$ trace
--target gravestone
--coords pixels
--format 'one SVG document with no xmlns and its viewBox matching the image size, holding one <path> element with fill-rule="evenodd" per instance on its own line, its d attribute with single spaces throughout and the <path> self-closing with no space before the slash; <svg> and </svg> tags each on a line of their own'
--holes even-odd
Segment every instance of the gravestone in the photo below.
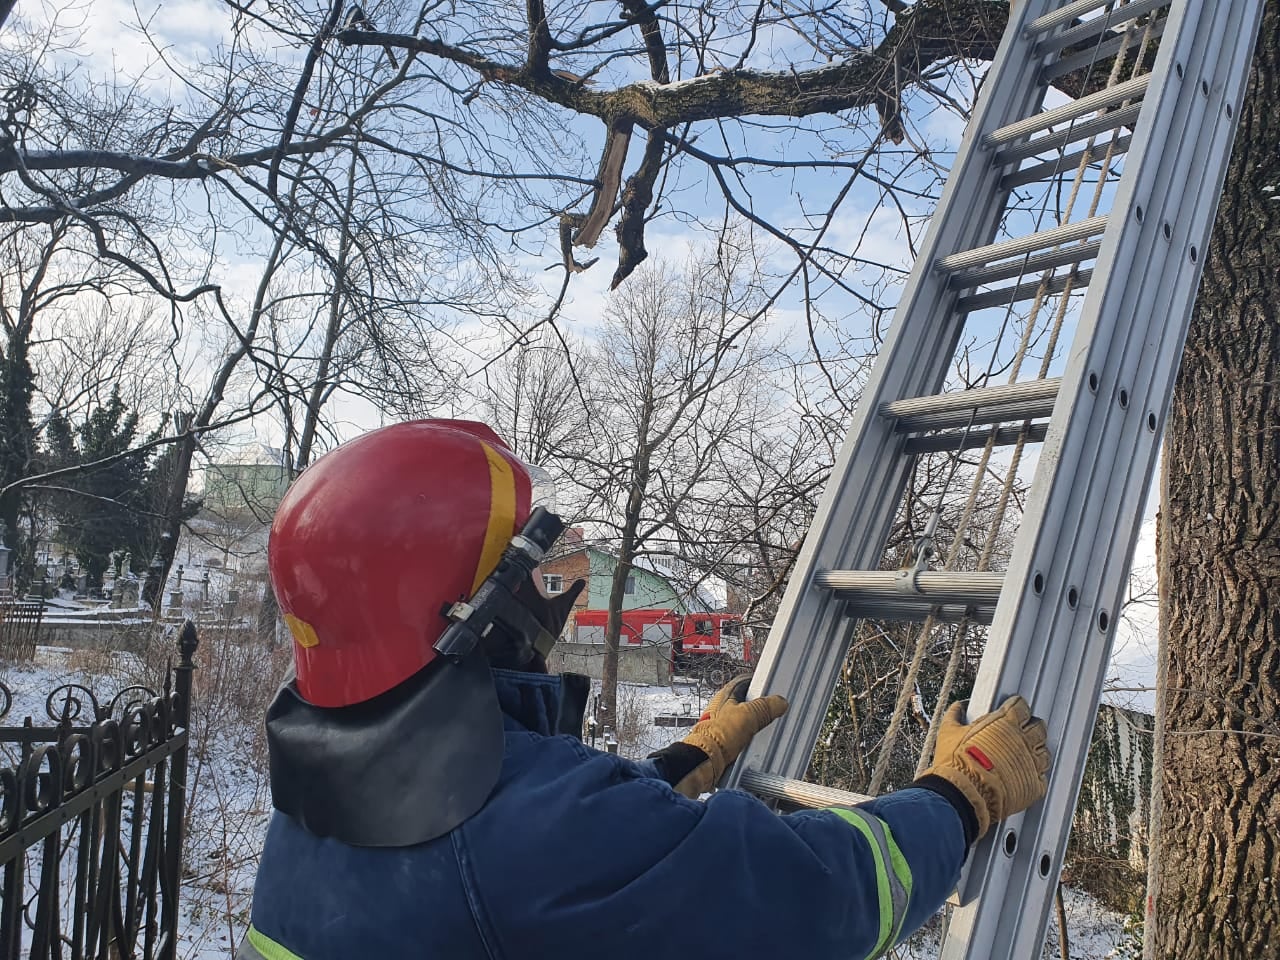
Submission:
<svg viewBox="0 0 1280 960">
<path fill-rule="evenodd" d="M 238 590 L 233 589 L 229 589 L 222 605 L 222 619 L 230 621 L 235 618 L 236 610 L 239 599 L 239 595 Z"/>
<path fill-rule="evenodd" d="M 138 606 L 140 587 L 138 579 L 130 574 L 117 581 L 113 601 L 113 606 L 122 609 L 134 609 Z"/>
</svg>

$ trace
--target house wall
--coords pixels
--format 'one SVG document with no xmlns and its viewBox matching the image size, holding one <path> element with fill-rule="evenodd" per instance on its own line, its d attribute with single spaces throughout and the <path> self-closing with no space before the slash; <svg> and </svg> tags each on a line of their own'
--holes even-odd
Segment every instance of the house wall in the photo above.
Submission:
<svg viewBox="0 0 1280 960">
<path fill-rule="evenodd" d="M 544 560 L 540 565 L 543 574 L 559 574 L 563 579 L 563 586 L 566 590 L 576 579 L 590 580 L 590 565 L 587 550 L 579 550 L 572 553 Z M 576 623 L 576 612 L 588 608 L 588 599 L 589 589 L 585 589 L 575 601 L 561 636 L 573 637 Z"/>
<path fill-rule="evenodd" d="M 623 609 L 671 609 L 683 611 L 685 607 L 679 596 L 665 580 L 651 571 L 633 567 L 630 575 L 634 578 L 635 588 L 633 593 L 623 596 Z M 608 609 L 612 575 L 617 563 L 615 558 L 601 551 L 588 549 L 586 553 L 590 556 L 590 578 L 587 592 L 589 609 Z"/>
<path fill-rule="evenodd" d="M 543 573 L 560 575 L 563 579 L 563 585 L 566 589 L 577 579 L 589 580 L 591 571 L 587 550 L 580 550 L 565 555 L 543 560 L 540 566 Z M 588 609 L 588 590 L 584 590 L 575 601 L 574 609 Z"/>
<path fill-rule="evenodd" d="M 1148 839 L 1145 825 L 1149 822 L 1154 720 L 1150 715 L 1103 704 L 1099 709 L 1073 827 L 1072 847 L 1128 862 L 1136 870 L 1145 872 Z"/>
<path fill-rule="evenodd" d="M 269 516 L 278 504 L 288 486 L 288 471 L 280 464 L 218 464 L 205 468 L 203 498 L 205 511 L 221 516 L 245 512 L 252 512 L 261 516 Z"/>
<path fill-rule="evenodd" d="M 587 586 L 574 605 L 574 610 L 587 609 L 597 610 L 608 608 L 612 576 L 616 563 L 615 558 L 605 552 L 591 548 L 587 548 L 542 561 L 541 568 L 544 574 L 557 574 L 562 576 L 566 588 L 576 579 L 586 579 Z M 631 573 L 634 580 L 634 592 L 624 595 L 623 609 L 671 609 L 683 612 L 686 606 L 679 595 L 663 577 L 649 570 L 633 567 Z"/>
<path fill-rule="evenodd" d="M 1145 893 L 1152 773 L 1153 721 L 1150 715 L 1103 704 L 1099 709 L 1071 831 L 1064 872 L 1066 881 L 1084 889 L 1118 912 L 1130 912 L 1141 907 Z"/>
<path fill-rule="evenodd" d="M 670 646 L 644 644 L 636 647 L 625 647 L 619 650 L 618 665 L 618 679 L 624 682 L 657 685 L 668 685 L 671 681 Z M 548 669 L 553 672 L 571 672 L 585 675 L 597 680 L 601 679 L 604 651 L 603 645 L 582 643 L 561 640 L 554 647 L 548 659 Z"/>
</svg>

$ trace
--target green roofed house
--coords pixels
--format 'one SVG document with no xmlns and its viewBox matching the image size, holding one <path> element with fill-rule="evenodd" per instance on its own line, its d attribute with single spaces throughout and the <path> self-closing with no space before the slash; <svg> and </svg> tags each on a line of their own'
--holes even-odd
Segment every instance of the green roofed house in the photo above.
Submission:
<svg viewBox="0 0 1280 960">
<path fill-rule="evenodd" d="M 282 462 L 268 463 L 213 463 L 204 469 L 203 513 L 225 520 L 269 520 L 289 485 L 289 471 Z"/>
<path fill-rule="evenodd" d="M 584 609 L 599 610 L 608 608 L 613 574 L 617 564 L 616 557 L 598 547 L 583 545 L 576 548 L 572 546 L 543 561 L 541 568 L 547 593 L 558 594 L 579 578 L 587 580 L 587 586 L 574 605 L 575 611 Z M 688 594 L 682 592 L 664 575 L 638 563 L 628 572 L 622 606 L 622 610 L 655 609 L 689 612 Z M 696 600 L 693 605 L 700 608 Z"/>
<path fill-rule="evenodd" d="M 623 609 L 666 609 L 684 611 L 686 605 L 670 582 L 658 572 L 633 565 L 627 576 L 624 592 Z M 587 593 L 589 609 L 607 609 L 614 572 L 617 564 L 616 558 L 606 552 L 592 548 L 587 548 L 590 567 Z"/>
</svg>

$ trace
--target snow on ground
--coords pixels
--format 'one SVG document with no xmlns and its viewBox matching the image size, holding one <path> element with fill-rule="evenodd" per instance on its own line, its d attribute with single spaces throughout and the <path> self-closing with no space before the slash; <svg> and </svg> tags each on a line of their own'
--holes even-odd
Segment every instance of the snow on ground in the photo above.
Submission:
<svg viewBox="0 0 1280 960">
<path fill-rule="evenodd" d="M 1123 918 L 1105 909 L 1085 893 L 1064 887 L 1064 904 L 1067 921 L 1068 956 L 1073 960 L 1129 960 L 1130 954 L 1120 951 L 1124 936 Z M 931 920 L 923 929 L 900 947 L 888 954 L 889 960 L 936 960 L 940 950 L 940 938 L 943 928 L 943 917 L 939 915 Z M 1042 954 L 1043 960 L 1061 960 L 1057 922 L 1051 914 L 1048 933 Z"/>
<path fill-rule="evenodd" d="M 263 694 L 273 686 L 278 653 L 224 645 L 223 649 L 206 648 L 201 665 L 206 692 L 203 703 L 198 697 L 189 764 L 190 804 L 186 862 L 182 889 L 179 956 L 183 960 L 226 960 L 246 928 L 255 867 L 269 817 L 270 805 L 260 721 Z M 84 684 L 105 700 L 145 675 L 148 663 L 133 654 L 77 651 L 41 646 L 33 664 L 0 665 L 0 677 L 14 693 L 14 703 L 3 723 L 14 725 L 30 714 L 38 725 L 46 720 L 45 700 L 49 692 L 66 682 Z M 619 753 L 638 758 L 683 737 L 688 727 L 655 727 L 654 716 L 674 716 L 696 721 L 715 689 L 689 680 L 665 688 L 621 683 L 619 691 Z M 1086 895 L 1069 889 L 1065 894 L 1071 960 L 1118 960 L 1123 918 L 1107 911 Z M 933 960 L 937 955 L 941 921 L 937 917 L 914 938 L 890 955 L 902 960 Z M 1055 923 L 1051 924 L 1046 960 L 1059 958 Z"/>
<path fill-rule="evenodd" d="M 692 678 L 666 687 L 620 683 L 617 700 L 619 753 L 638 760 L 682 738 L 692 724 L 700 717 L 715 689 Z M 656 726 L 654 717 L 679 718 L 685 726 Z M 598 693 L 599 683 L 593 682 L 593 694 Z M 604 750 L 603 741 L 594 745 Z"/>
<path fill-rule="evenodd" d="M 1064 887 L 1064 904 L 1067 917 L 1068 951 L 1071 960 L 1122 960 L 1130 955 L 1121 949 L 1125 938 L 1124 918 L 1100 905 L 1095 899 L 1080 891 Z M 1051 920 L 1045 951 L 1046 957 L 1060 958 L 1056 923 Z"/>
</svg>

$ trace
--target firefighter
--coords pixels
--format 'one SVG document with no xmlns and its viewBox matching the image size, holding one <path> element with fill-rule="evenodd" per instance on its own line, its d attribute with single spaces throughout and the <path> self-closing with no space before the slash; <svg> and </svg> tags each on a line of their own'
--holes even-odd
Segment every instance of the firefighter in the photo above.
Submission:
<svg viewBox="0 0 1280 960">
<path fill-rule="evenodd" d="M 993 823 L 1042 797 L 1048 763 L 1044 728 L 1019 697 L 967 726 L 959 704 L 947 714 L 931 769 L 910 787 L 856 807 L 777 815 L 752 795 L 713 787 L 755 734 L 786 711 L 781 696 L 747 700 L 742 680 L 722 688 L 686 738 L 641 762 L 591 750 L 578 739 L 589 687 L 585 677 L 547 674 L 545 658 L 582 583 L 553 598 L 542 595 L 532 562 L 513 577 L 508 557 L 533 553 L 529 472 L 491 429 L 468 421 L 426 420 L 395 425 L 368 433 L 320 458 L 290 488 L 274 517 L 268 550 L 271 581 L 293 640 L 295 667 L 266 714 L 273 811 L 256 880 L 250 926 L 239 960 L 353 960 L 357 958 L 674 958 L 801 957 L 814 960 L 874 957 L 919 927 L 955 887 L 966 853 Z"/>
</svg>

